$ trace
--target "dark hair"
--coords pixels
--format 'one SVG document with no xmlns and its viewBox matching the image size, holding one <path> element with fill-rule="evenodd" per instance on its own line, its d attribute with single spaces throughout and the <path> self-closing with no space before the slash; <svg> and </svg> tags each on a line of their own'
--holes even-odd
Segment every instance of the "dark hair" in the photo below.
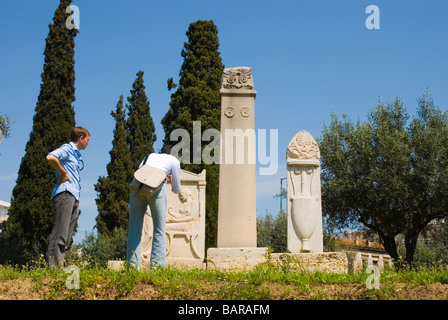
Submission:
<svg viewBox="0 0 448 320">
<path fill-rule="evenodd" d="M 163 146 L 160 152 L 160 153 L 171 154 L 171 149 L 174 147 L 171 145 L 167 144 Z"/>
<path fill-rule="evenodd" d="M 86 136 L 90 135 L 89 131 L 83 127 L 76 127 L 72 129 L 71 134 L 71 140 L 72 142 L 76 142 L 78 141 L 80 137 L 86 138 Z"/>
</svg>

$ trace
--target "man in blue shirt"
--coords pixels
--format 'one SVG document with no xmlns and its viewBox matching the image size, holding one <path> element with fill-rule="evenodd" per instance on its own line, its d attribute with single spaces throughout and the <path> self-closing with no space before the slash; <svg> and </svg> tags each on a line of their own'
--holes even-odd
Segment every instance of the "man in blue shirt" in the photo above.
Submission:
<svg viewBox="0 0 448 320">
<path fill-rule="evenodd" d="M 54 223 L 46 255 L 47 260 L 50 267 L 62 267 L 65 259 L 64 252 L 69 248 L 73 233 L 78 217 L 80 192 L 81 188 L 80 183 L 80 171 L 84 166 L 80 151 L 85 149 L 89 145 L 90 134 L 87 129 L 80 127 L 75 127 L 71 133 L 71 142 L 63 145 L 59 148 L 49 153 L 46 158 L 49 163 L 56 171 L 57 183 L 52 194 L 52 198 L 55 208 L 55 216 Z"/>
</svg>

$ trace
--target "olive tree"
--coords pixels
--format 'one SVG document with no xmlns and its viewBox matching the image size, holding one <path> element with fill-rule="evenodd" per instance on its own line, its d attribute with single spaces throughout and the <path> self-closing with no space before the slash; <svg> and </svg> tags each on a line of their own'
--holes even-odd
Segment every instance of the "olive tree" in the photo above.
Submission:
<svg viewBox="0 0 448 320">
<path fill-rule="evenodd" d="M 418 237 L 431 220 L 444 218 L 448 213 L 448 136 L 448 114 L 434 104 L 431 94 L 428 90 L 419 98 L 416 115 L 410 118 L 401 99 L 396 97 L 392 102 L 383 103 L 381 99 L 369 113 L 366 121 L 354 121 L 344 114 L 340 119 L 333 113 L 330 126 L 324 125 L 322 135 L 318 140 L 322 158 L 322 191 L 323 213 L 339 227 L 361 227 L 377 233 L 385 249 L 394 260 L 399 262 L 400 258 L 398 254 L 396 236 L 400 234 L 404 237 L 406 252 L 403 262 L 412 264 Z"/>
</svg>

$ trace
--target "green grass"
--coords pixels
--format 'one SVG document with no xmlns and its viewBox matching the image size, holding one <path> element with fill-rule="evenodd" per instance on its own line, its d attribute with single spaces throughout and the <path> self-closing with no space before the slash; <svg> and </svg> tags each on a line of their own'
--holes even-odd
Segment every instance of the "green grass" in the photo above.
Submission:
<svg viewBox="0 0 448 320">
<path fill-rule="evenodd" d="M 367 289 L 366 280 L 369 275 L 364 273 L 348 274 L 340 274 L 316 272 L 293 272 L 284 268 L 280 265 L 265 264 L 248 271 L 227 272 L 212 270 L 198 269 L 182 270 L 171 267 L 154 271 L 138 271 L 131 269 L 117 271 L 91 266 L 79 266 L 79 289 L 69 289 L 66 282 L 71 275 L 61 270 L 38 267 L 20 268 L 16 266 L 0 266 L 0 297 L 8 297 L 8 293 L 18 289 L 12 287 L 15 282 L 9 281 L 7 286 L 2 286 L 2 281 L 30 279 L 31 286 L 27 290 L 36 294 L 41 299 L 209 299 L 251 300 L 296 299 L 393 299 L 420 298 L 419 292 L 427 292 L 432 284 L 443 288 L 436 299 L 446 299 L 448 295 L 448 270 L 441 268 L 397 271 L 391 270 L 380 273 L 380 289 Z M 413 296 L 409 296 L 409 292 L 415 292 Z M 429 296 L 424 295 L 419 299 L 424 299 Z"/>
</svg>

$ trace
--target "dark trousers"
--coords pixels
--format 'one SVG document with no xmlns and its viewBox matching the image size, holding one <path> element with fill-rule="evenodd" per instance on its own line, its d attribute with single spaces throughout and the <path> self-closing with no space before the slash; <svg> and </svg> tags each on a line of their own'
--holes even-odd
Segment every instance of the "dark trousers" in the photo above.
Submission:
<svg viewBox="0 0 448 320">
<path fill-rule="evenodd" d="M 64 253 L 70 246 L 75 226 L 78 218 L 79 210 L 79 201 L 70 193 L 68 191 L 57 194 L 53 199 L 55 210 L 55 216 L 54 223 L 47 251 L 46 258 L 50 267 L 63 267 L 65 259 L 64 257 Z"/>
</svg>

